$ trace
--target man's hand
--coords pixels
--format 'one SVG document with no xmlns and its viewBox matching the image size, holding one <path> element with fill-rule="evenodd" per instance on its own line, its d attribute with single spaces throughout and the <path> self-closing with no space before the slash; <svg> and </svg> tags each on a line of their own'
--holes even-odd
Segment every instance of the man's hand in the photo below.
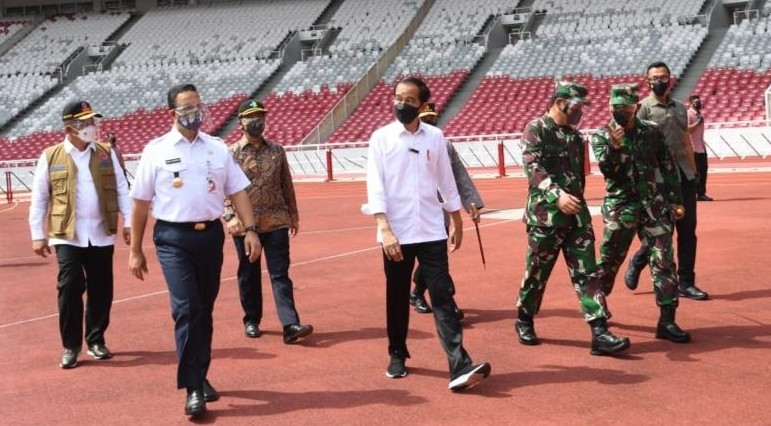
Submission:
<svg viewBox="0 0 771 426">
<path fill-rule="evenodd" d="M 122 236 L 125 244 L 129 245 L 131 240 L 131 229 L 128 227 L 124 227 L 122 231 Z"/>
<path fill-rule="evenodd" d="M 568 215 L 574 215 L 579 213 L 581 209 L 582 203 L 581 199 L 570 194 L 563 192 L 557 200 L 557 206 L 559 210 Z"/>
<path fill-rule="evenodd" d="M 261 255 L 262 248 L 257 234 L 253 232 L 246 232 L 244 242 L 245 254 L 252 263 L 259 259 Z"/>
<path fill-rule="evenodd" d="M 481 221 L 481 216 L 478 208 L 475 203 L 471 203 L 470 217 L 472 221 L 476 224 L 477 224 Z"/>
<path fill-rule="evenodd" d="M 299 231 L 299 224 L 297 223 L 291 223 L 289 229 L 289 234 L 291 237 L 295 237 Z"/>
<path fill-rule="evenodd" d="M 144 280 L 144 273 L 148 272 L 146 261 L 144 254 L 140 251 L 136 252 L 131 251 L 129 255 L 129 269 L 132 275 L 138 279 L 142 281 Z"/>
<path fill-rule="evenodd" d="M 392 261 L 399 261 L 403 260 L 403 254 L 401 250 L 400 244 L 397 237 L 393 233 L 390 228 L 381 231 L 382 247 L 384 253 L 387 258 Z"/>
<path fill-rule="evenodd" d="M 227 229 L 229 234 L 233 236 L 239 236 L 243 234 L 244 230 L 243 224 L 237 216 L 234 216 L 231 220 L 227 222 Z"/>
<path fill-rule="evenodd" d="M 615 149 L 621 148 L 623 137 L 625 133 L 623 127 L 619 125 L 616 125 L 608 128 L 608 134 L 609 132 L 611 146 Z"/>
<path fill-rule="evenodd" d="M 454 211 L 456 212 L 451 213 L 451 219 L 449 231 L 449 237 L 450 253 L 460 249 L 463 235 L 463 230 L 462 219 L 459 211 Z"/>
<path fill-rule="evenodd" d="M 48 254 L 51 254 L 52 252 L 47 239 L 40 240 L 32 240 L 32 248 L 35 253 L 41 257 L 46 258 Z"/>
</svg>

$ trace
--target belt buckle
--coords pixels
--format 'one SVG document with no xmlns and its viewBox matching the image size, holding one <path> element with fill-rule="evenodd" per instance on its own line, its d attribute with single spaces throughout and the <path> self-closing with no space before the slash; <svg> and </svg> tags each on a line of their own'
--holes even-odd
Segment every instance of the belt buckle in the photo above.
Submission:
<svg viewBox="0 0 771 426">
<path fill-rule="evenodd" d="M 203 222 L 199 222 L 194 224 L 193 229 L 197 231 L 202 231 L 206 229 L 207 225 L 207 224 Z"/>
</svg>

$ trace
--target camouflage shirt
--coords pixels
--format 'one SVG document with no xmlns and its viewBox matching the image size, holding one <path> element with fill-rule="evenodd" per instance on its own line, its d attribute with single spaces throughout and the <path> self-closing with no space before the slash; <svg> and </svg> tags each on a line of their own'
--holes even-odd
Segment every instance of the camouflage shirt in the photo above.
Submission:
<svg viewBox="0 0 771 426">
<path fill-rule="evenodd" d="M 573 128 L 558 126 L 549 115 L 545 114 L 529 123 L 524 132 L 521 143 L 524 169 L 528 180 L 529 190 L 523 221 L 528 225 L 554 227 L 561 228 L 575 226 L 584 226 L 592 222 L 588 208 L 584 202 L 580 212 L 576 215 L 566 215 L 557 208 L 557 200 L 564 192 L 582 199 L 585 185 L 584 163 L 585 159 L 585 148 L 582 134 Z"/>
<path fill-rule="evenodd" d="M 623 136 L 621 148 L 616 149 L 611 145 L 609 132 L 607 127 L 601 129 L 594 134 L 591 139 L 592 148 L 606 183 L 606 193 L 603 208 L 603 215 L 614 220 L 629 222 L 636 222 L 642 212 L 646 212 L 652 220 L 668 217 L 671 204 L 682 204 L 678 170 L 666 145 L 663 134 L 654 122 L 636 119 L 634 128 Z"/>
</svg>

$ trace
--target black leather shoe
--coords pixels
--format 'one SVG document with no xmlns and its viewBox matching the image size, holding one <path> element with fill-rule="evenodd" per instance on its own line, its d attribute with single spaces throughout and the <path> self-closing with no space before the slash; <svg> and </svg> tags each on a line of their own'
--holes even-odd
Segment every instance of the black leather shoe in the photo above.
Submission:
<svg viewBox="0 0 771 426">
<path fill-rule="evenodd" d="M 309 335 L 313 332 L 313 327 L 309 325 L 292 324 L 284 327 L 283 337 L 284 343 L 289 344 L 296 342 L 300 338 L 305 337 Z"/>
<path fill-rule="evenodd" d="M 459 322 L 461 322 L 464 320 L 465 316 L 465 314 L 463 310 L 459 308 L 455 307 L 454 311 L 455 315 Z"/>
<path fill-rule="evenodd" d="M 204 382 L 203 389 L 204 400 L 207 402 L 213 402 L 219 400 L 220 396 L 217 390 L 212 386 L 207 378 Z"/>
<path fill-rule="evenodd" d="M 520 343 L 524 345 L 538 345 L 540 342 L 535 332 L 533 322 L 520 319 L 517 319 L 515 325 L 515 329 L 517 333 Z"/>
<path fill-rule="evenodd" d="M 104 344 L 93 344 L 88 347 L 87 354 L 93 358 L 99 360 L 110 359 L 113 355 L 109 350 Z"/>
<path fill-rule="evenodd" d="M 714 201 L 714 199 L 705 194 L 706 195 L 699 196 L 697 197 L 697 201 Z"/>
<path fill-rule="evenodd" d="M 206 410 L 206 405 L 204 395 L 202 389 L 196 389 L 194 390 L 188 390 L 185 406 L 185 414 L 193 417 L 197 417 L 203 414 Z"/>
<path fill-rule="evenodd" d="M 656 338 L 661 339 L 669 340 L 676 343 L 686 343 L 690 341 L 690 334 L 682 330 L 676 323 L 672 322 L 667 322 L 665 323 L 659 322 L 657 328 L 656 334 Z"/>
<path fill-rule="evenodd" d="M 60 367 L 64 369 L 68 369 L 75 368 L 78 363 L 77 358 L 80 350 L 70 349 L 65 349 L 61 357 L 60 363 Z"/>
<path fill-rule="evenodd" d="M 682 296 L 690 299 L 697 300 L 709 300 L 709 294 L 701 290 L 694 285 L 682 286 L 684 285 L 678 285 L 678 293 Z"/>
<path fill-rule="evenodd" d="M 252 322 L 247 322 L 245 325 L 245 335 L 250 338 L 258 338 L 261 336 L 261 332 L 258 325 Z"/>
<path fill-rule="evenodd" d="M 416 293 L 410 293 L 410 304 L 415 307 L 416 312 L 425 314 L 426 313 L 433 313 L 432 308 L 428 304 L 424 296 L 415 294 Z"/>
</svg>

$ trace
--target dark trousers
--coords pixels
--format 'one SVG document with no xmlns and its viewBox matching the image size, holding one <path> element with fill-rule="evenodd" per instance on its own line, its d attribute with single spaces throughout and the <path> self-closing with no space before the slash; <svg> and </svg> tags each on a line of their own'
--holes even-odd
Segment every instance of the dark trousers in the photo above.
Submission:
<svg viewBox="0 0 771 426">
<path fill-rule="evenodd" d="M 109 325 L 110 311 L 113 298 L 113 261 L 114 245 L 99 247 L 94 246 L 80 247 L 65 244 L 55 246 L 59 269 L 57 286 L 58 294 L 59 326 L 63 347 L 78 350 L 82 347 L 83 335 L 84 305 L 82 295 L 86 292 L 85 317 L 85 338 L 87 345 L 105 344 L 104 334 Z"/>
<path fill-rule="evenodd" d="M 707 153 L 695 153 L 695 161 L 699 177 L 697 181 L 697 185 L 696 192 L 697 197 L 701 197 L 706 195 L 706 188 L 708 168 L 708 157 Z"/>
<path fill-rule="evenodd" d="M 274 299 L 281 324 L 285 327 L 294 324 L 300 324 L 299 316 L 296 310 L 293 292 L 293 283 L 288 275 L 290 262 L 288 229 L 284 228 L 269 232 L 260 233 L 259 237 L 271 282 Z M 251 322 L 260 325 L 263 313 L 263 305 L 261 271 L 261 261 L 252 263 L 245 254 L 244 243 L 244 237 L 237 237 L 233 238 L 239 261 L 238 270 L 238 282 L 241 305 L 245 314 L 243 318 L 244 323 Z"/>
<path fill-rule="evenodd" d="M 154 230 L 154 241 L 158 258 L 169 290 L 172 317 L 175 325 L 175 338 L 178 363 L 177 382 L 178 388 L 202 388 L 211 360 L 211 346 L 213 330 L 212 312 L 219 289 L 223 256 L 224 232 L 219 221 L 210 222 L 206 230 L 202 231 L 181 228 L 165 222 L 157 221 Z"/>
<path fill-rule="evenodd" d="M 696 228 L 697 224 L 696 179 L 687 180 L 681 171 L 681 189 L 684 202 L 685 216 L 675 222 L 675 227 L 677 235 L 677 259 L 679 284 L 684 287 L 695 285 L 695 266 L 697 243 Z M 648 265 L 649 249 L 647 246 L 643 245 L 634 255 L 632 259 L 632 263 L 636 268 L 641 269 Z"/>
<path fill-rule="evenodd" d="M 446 240 L 402 245 L 403 260 L 398 262 L 392 261 L 383 255 L 386 284 L 386 319 L 389 344 L 388 351 L 390 355 L 409 357 L 406 342 L 409 324 L 409 299 L 411 276 L 416 259 L 422 267 L 432 305 L 436 328 L 442 346 L 447 356 L 451 378 L 456 376 L 461 370 L 473 362 L 462 345 L 462 330 L 460 322 L 455 314 L 455 302 L 453 296 L 453 288 L 448 270 L 447 246 Z"/>
</svg>

